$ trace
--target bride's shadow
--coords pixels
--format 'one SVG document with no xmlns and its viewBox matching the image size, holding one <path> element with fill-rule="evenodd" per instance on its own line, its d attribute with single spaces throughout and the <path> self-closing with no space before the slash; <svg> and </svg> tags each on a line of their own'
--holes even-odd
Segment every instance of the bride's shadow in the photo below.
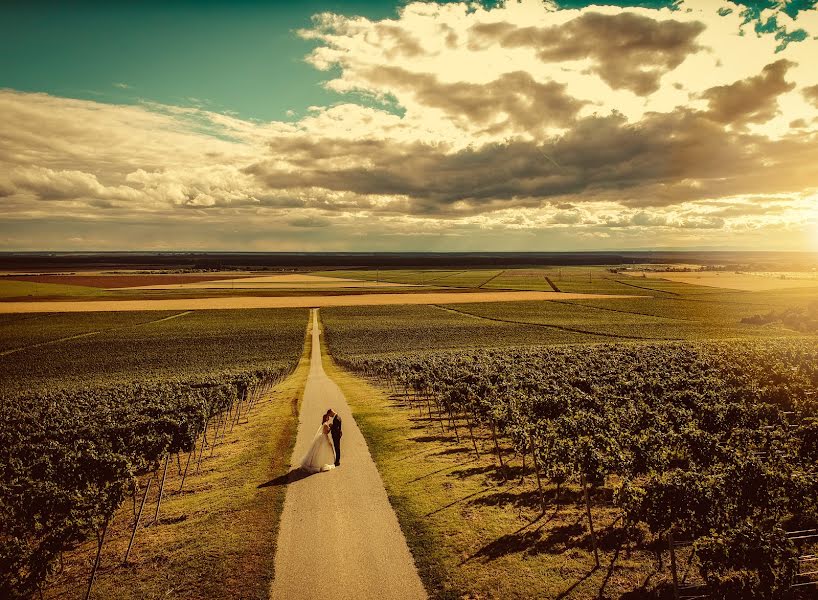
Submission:
<svg viewBox="0 0 818 600">
<path fill-rule="evenodd" d="M 314 473 L 307 472 L 299 468 L 298 468 L 286 473 L 257 486 L 258 489 L 269 487 L 281 486 L 290 484 L 313 475 Z"/>
</svg>

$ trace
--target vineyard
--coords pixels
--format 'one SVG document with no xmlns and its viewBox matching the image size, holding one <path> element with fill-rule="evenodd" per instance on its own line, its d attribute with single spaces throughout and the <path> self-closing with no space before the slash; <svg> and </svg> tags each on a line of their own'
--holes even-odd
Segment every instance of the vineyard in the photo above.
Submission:
<svg viewBox="0 0 818 600">
<path fill-rule="evenodd" d="M 639 550 L 653 552 L 667 575 L 653 592 L 690 597 L 743 599 L 782 598 L 814 593 L 818 522 L 818 342 L 810 337 L 725 341 L 596 344 L 441 351 L 401 352 L 373 332 L 371 349 L 389 352 L 379 356 L 365 352 L 354 320 L 334 309 L 325 318 L 329 346 L 340 366 L 364 375 L 408 403 L 417 418 L 422 417 L 430 436 L 435 432 L 468 447 L 477 460 L 488 450 L 494 455 L 498 479 L 527 474 L 536 478 L 542 514 L 565 495 L 586 505 L 585 523 L 599 568 L 598 529 L 594 517 L 607 505 L 619 512 L 614 529 L 628 556 Z M 414 348 L 414 324 L 401 339 Z"/>
<path fill-rule="evenodd" d="M 434 350 L 629 341 L 665 341 L 747 337 L 798 336 L 797 332 L 777 324 L 761 326 L 740 322 L 742 318 L 753 315 L 773 305 L 767 296 L 748 295 L 740 300 L 724 299 L 710 292 L 710 300 L 675 297 L 659 297 L 518 302 L 376 307 L 337 307 L 322 309 L 322 315 L 328 326 L 328 344 L 333 355 L 364 355 L 402 352 L 408 348 Z M 794 301 L 806 301 L 798 295 Z"/>
<path fill-rule="evenodd" d="M 116 382 L 129 383 L 134 380 L 175 380 L 251 371 L 282 362 L 290 365 L 300 352 L 308 310 L 304 309 L 284 309 L 275 311 L 257 310 L 91 313 L 39 315 L 20 315 L 0 323 L 0 347 L 11 348 L 15 352 L 0 355 L 0 391 L 5 394 L 58 389 L 81 389 L 91 386 L 108 386 Z"/>
<path fill-rule="evenodd" d="M 321 308 L 327 348 L 334 361 L 361 384 L 389 395 L 377 408 L 405 418 L 378 422 L 363 404 L 356 412 L 432 596 L 527 597 L 591 597 L 633 593 L 646 598 L 782 599 L 816 597 L 818 540 L 818 342 L 811 332 L 815 302 L 808 289 L 779 292 L 734 292 L 577 267 L 554 270 L 349 271 L 362 279 L 468 289 L 534 289 L 632 294 L 641 297 Z M 97 596 L 131 575 L 140 546 L 157 545 L 147 556 L 162 557 L 160 516 L 185 493 L 197 498 L 212 485 L 198 479 L 216 459 L 229 466 L 232 430 L 261 412 L 270 389 L 292 372 L 303 350 L 307 309 L 0 314 L 0 597 L 19 598 L 82 591 L 90 598 L 98 571 Z M 268 471 L 261 467 L 251 482 L 232 474 L 221 494 L 262 489 Z M 297 424 L 297 394 L 289 390 L 279 431 Z M 295 438 L 282 438 L 254 451 L 261 465 Z M 256 563 L 255 593 L 266 593 L 264 570 Z M 396 464 L 412 473 L 401 481 L 389 470 Z M 383 462 L 410 444 L 412 468 L 405 455 Z M 190 512 L 189 530 L 195 537 L 196 510 Z M 272 513 L 257 512 L 261 524 Z"/>
<path fill-rule="evenodd" d="M 0 597 L 29 597 L 42 587 L 57 565 L 64 550 L 96 534 L 99 548 L 88 582 L 89 594 L 108 527 L 117 508 L 130 497 L 135 513 L 131 543 L 135 541 L 149 489 L 159 489 L 153 519 L 158 518 L 169 462 L 179 466 L 182 487 L 187 474 L 197 472 L 216 444 L 244 418 L 264 393 L 291 372 L 302 351 L 307 310 L 283 311 L 225 311 L 168 315 L 117 314 L 118 321 L 89 315 L 43 317 L 61 325 L 55 329 L 55 339 L 43 340 L 35 326 L 30 337 L 23 335 L 31 321 L 9 320 L 0 324 L 5 347 L 10 337 L 17 341 L 14 351 L 1 356 L 0 420 Z"/>
</svg>

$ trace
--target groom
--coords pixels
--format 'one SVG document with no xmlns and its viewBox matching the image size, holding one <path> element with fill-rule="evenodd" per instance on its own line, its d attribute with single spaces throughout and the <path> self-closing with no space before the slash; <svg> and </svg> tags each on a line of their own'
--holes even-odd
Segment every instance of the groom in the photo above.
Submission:
<svg viewBox="0 0 818 600">
<path fill-rule="evenodd" d="M 330 431 L 335 451 L 335 465 L 336 467 L 340 466 L 341 448 L 340 444 L 342 433 L 342 424 L 341 419 L 331 408 L 327 411 L 331 418 Z"/>
</svg>

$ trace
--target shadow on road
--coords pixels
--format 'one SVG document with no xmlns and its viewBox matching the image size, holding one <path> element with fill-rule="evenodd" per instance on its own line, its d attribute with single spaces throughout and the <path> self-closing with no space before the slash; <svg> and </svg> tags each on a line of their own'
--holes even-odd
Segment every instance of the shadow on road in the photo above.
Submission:
<svg viewBox="0 0 818 600">
<path fill-rule="evenodd" d="M 269 487 L 281 486 L 290 484 L 310 476 L 314 473 L 309 473 L 300 469 L 295 469 L 287 473 L 279 476 L 257 486 L 258 489 Z"/>
</svg>

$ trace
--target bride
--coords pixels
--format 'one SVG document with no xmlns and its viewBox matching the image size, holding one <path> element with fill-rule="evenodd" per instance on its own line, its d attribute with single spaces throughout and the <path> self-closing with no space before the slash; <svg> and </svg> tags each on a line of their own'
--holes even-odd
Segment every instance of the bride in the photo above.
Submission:
<svg viewBox="0 0 818 600">
<path fill-rule="evenodd" d="M 335 457 L 335 451 L 332 441 L 329 436 L 330 428 L 330 417 L 325 413 L 323 421 L 300 465 L 304 471 L 312 473 L 334 469 Z"/>
</svg>

